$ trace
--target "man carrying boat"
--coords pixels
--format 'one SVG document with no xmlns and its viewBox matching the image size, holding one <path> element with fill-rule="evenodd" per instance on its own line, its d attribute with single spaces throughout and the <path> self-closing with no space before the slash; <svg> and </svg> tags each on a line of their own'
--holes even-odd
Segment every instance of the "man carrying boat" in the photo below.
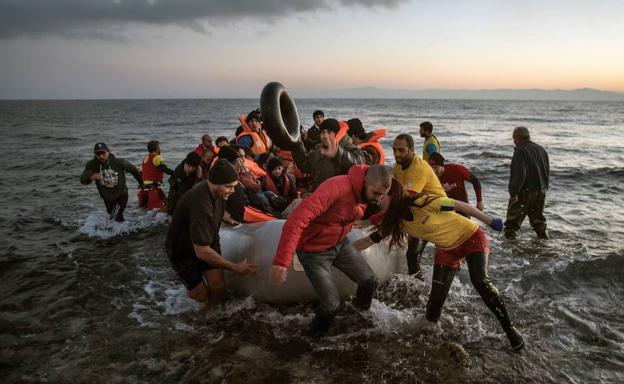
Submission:
<svg viewBox="0 0 624 384">
<path fill-rule="evenodd" d="M 245 260 L 235 263 L 229 261 L 221 256 L 219 233 L 220 226 L 223 219 L 225 201 L 233 193 L 235 186 L 239 183 L 238 175 L 232 166 L 225 160 L 219 158 L 210 170 L 208 180 L 200 183 L 182 196 L 178 203 L 168 230 L 166 242 L 166 251 L 173 268 L 186 287 L 189 297 L 200 302 L 208 302 L 213 305 L 221 302 L 225 284 L 223 270 L 227 269 L 242 276 L 256 276 L 259 265 L 249 263 Z"/>
<path fill-rule="evenodd" d="M 368 310 L 377 287 L 377 282 L 374 272 L 355 249 L 348 244 L 347 236 L 351 229 L 353 223 L 361 218 L 364 212 L 363 205 L 368 204 L 379 205 L 391 186 L 391 173 L 383 166 L 354 165 L 347 174 L 331 178 L 322 184 L 296 208 L 288 218 L 283 228 L 271 271 L 271 282 L 278 284 L 285 282 L 294 254 L 296 253 L 316 293 L 320 303 L 312 327 L 312 332 L 319 334 L 326 333 L 340 304 L 340 297 L 332 273 L 332 267 L 337 268 L 359 285 L 353 304 L 357 309 Z"/>
</svg>

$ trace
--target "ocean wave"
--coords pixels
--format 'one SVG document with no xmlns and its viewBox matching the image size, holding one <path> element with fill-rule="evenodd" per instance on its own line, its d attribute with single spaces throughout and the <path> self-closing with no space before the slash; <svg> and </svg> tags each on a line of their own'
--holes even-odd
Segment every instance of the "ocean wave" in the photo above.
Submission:
<svg viewBox="0 0 624 384">
<path fill-rule="evenodd" d="M 168 215 L 164 213 L 153 210 L 143 213 L 142 211 L 134 209 L 128 209 L 124 212 L 125 222 L 117 222 L 109 220 L 109 215 L 105 212 L 100 210 L 89 214 L 88 217 L 81 222 L 79 232 L 90 237 L 106 239 L 135 232 L 166 223 L 168 220 Z"/>
<path fill-rule="evenodd" d="M 509 155 L 492 152 L 486 151 L 484 151 L 479 154 L 469 154 L 465 155 L 466 158 L 477 159 L 485 158 L 486 159 L 510 159 L 513 157 Z"/>
</svg>

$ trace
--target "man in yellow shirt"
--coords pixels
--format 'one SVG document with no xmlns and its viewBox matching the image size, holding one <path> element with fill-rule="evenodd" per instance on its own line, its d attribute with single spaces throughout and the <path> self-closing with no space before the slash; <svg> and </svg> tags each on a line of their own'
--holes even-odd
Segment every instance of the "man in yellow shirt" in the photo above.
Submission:
<svg viewBox="0 0 624 384">
<path fill-rule="evenodd" d="M 414 153 L 414 141 L 411 135 L 407 134 L 400 134 L 394 139 L 393 146 L 393 152 L 395 159 L 395 164 L 393 170 L 393 176 L 406 190 L 414 192 L 446 197 L 446 194 L 437 176 L 429 164 Z M 408 273 L 421 277 L 420 260 L 427 242 L 424 240 L 410 237 L 406 254 L 408 265 Z"/>
<path fill-rule="evenodd" d="M 433 153 L 441 153 L 441 146 L 436 136 L 432 134 L 433 129 L 433 125 L 428 120 L 420 124 L 420 137 L 424 138 L 423 151 L 423 160 L 428 162 L 429 156 Z"/>
</svg>

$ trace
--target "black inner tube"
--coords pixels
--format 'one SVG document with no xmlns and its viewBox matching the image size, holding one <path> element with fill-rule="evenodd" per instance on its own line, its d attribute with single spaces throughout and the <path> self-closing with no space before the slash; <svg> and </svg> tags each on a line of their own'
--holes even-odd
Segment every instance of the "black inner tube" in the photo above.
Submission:
<svg viewBox="0 0 624 384">
<path fill-rule="evenodd" d="M 264 128 L 273 142 L 279 147 L 288 150 L 293 148 L 299 140 L 300 132 L 299 126 L 300 126 L 298 113 L 294 100 L 290 97 L 281 83 L 277 82 L 273 82 L 266 85 L 262 92 L 260 102 Z"/>
</svg>

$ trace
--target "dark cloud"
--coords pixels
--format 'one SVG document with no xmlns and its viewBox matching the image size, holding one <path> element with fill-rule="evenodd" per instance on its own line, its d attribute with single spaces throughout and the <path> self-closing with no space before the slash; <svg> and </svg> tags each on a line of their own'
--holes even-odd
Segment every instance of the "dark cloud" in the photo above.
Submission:
<svg viewBox="0 0 624 384">
<path fill-rule="evenodd" d="M 8 38 L 20 36 L 32 36 L 53 35 L 94 38 L 114 39 L 120 37 L 120 29 L 129 24 L 138 23 L 157 25 L 171 24 L 184 26 L 200 33 L 207 33 L 205 22 L 214 22 L 247 18 L 266 20 L 273 20 L 291 15 L 320 10 L 327 10 L 342 6 L 347 7 L 357 6 L 371 8 L 381 7 L 388 8 L 395 7 L 408 0 L 0 0 L 0 38 Z"/>
</svg>

